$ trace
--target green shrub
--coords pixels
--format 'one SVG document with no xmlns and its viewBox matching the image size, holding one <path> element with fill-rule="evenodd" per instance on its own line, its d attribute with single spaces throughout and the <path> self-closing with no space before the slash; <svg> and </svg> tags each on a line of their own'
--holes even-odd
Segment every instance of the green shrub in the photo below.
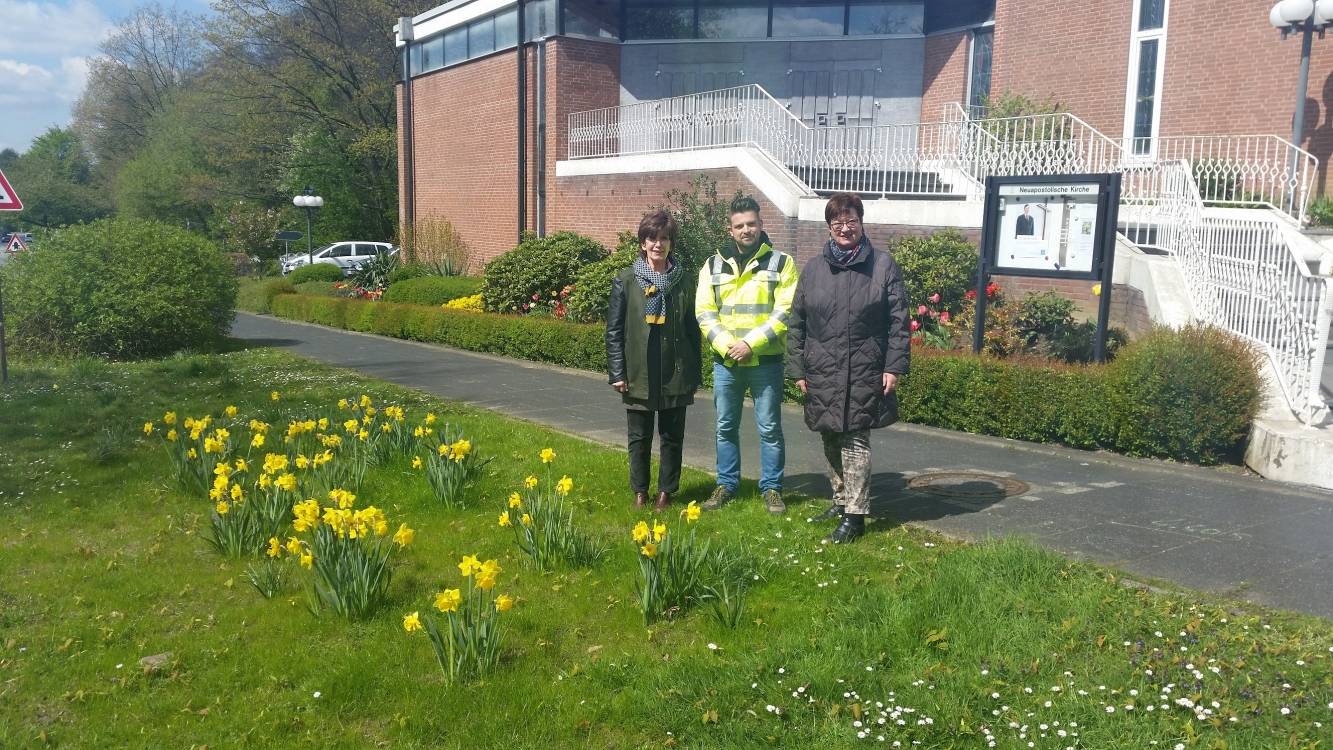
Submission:
<svg viewBox="0 0 1333 750">
<path fill-rule="evenodd" d="M 161 356 L 181 349 L 211 346 L 227 334 L 233 317 L 238 285 L 229 263 L 214 243 L 189 231 L 153 221 L 112 218 L 61 229 L 14 258 L 3 267 L 7 324 L 17 345 L 34 352 L 64 355 L 91 355 L 118 358 Z"/>
<path fill-rule="evenodd" d="M 1307 218 L 1312 226 L 1333 227 L 1333 200 L 1326 196 L 1320 196 L 1310 202 L 1307 209 Z"/>
<path fill-rule="evenodd" d="M 344 275 L 340 267 L 327 263 L 316 263 L 310 265 L 302 266 L 291 272 L 286 278 L 294 285 L 312 281 L 336 282 L 344 280 Z"/>
<path fill-rule="evenodd" d="M 1096 324 L 1090 320 L 1060 328 L 1045 341 L 1041 349 L 1050 356 L 1069 363 L 1080 362 L 1085 363 L 1093 361 L 1096 330 Z M 1128 334 L 1120 327 L 1108 327 L 1105 348 L 1105 355 L 1108 362 L 1114 359 L 1120 350 L 1128 341 Z"/>
<path fill-rule="evenodd" d="M 407 263 L 401 263 L 388 275 L 389 286 L 410 279 L 436 275 L 432 269 L 424 263 L 416 262 L 409 262 Z"/>
<path fill-rule="evenodd" d="M 665 205 L 660 206 L 671 214 L 678 224 L 677 240 L 673 248 L 673 256 L 682 263 L 686 273 L 692 277 L 709 257 L 731 242 L 728 230 L 730 204 L 733 198 L 742 197 L 739 190 L 729 198 L 719 198 L 715 180 L 701 174 L 691 179 L 689 190 L 672 190 L 667 193 Z M 791 253 L 792 248 L 777 248 Z M 638 251 L 637 240 L 633 248 Z M 779 217 L 769 217 L 776 222 Z"/>
<path fill-rule="evenodd" d="M 945 230 L 926 237 L 904 236 L 892 243 L 890 250 L 901 269 L 909 295 L 909 304 L 912 309 L 928 303 L 931 296 L 938 293 L 941 298 L 935 307 L 955 314 L 962 308 L 967 290 L 974 285 L 978 260 L 978 250 L 957 230 Z"/>
<path fill-rule="evenodd" d="M 338 296 L 339 290 L 334 287 L 337 282 L 319 281 L 307 281 L 293 286 L 296 293 L 303 294 L 321 296 Z"/>
<path fill-rule="evenodd" d="M 624 232 L 620 235 L 616 251 L 607 258 L 585 266 L 578 275 L 568 302 L 569 315 L 573 320 L 581 322 L 604 322 L 607 314 L 611 284 L 613 280 L 622 270 L 631 266 L 639 253 L 639 245 L 636 234 Z M 694 282 L 687 276 L 689 283 Z"/>
<path fill-rule="evenodd" d="M 1259 373 L 1260 353 L 1242 339 L 1216 328 L 1192 324 L 1179 330 L 1159 328 L 1126 347 L 1109 367 L 1112 417 L 1117 429 L 1116 447 L 1127 454 L 1176 458 L 1207 464 L 1233 459 L 1239 455 L 1251 423 L 1263 404 Z"/>
<path fill-rule="evenodd" d="M 526 310 L 535 297 L 545 299 L 574 284 L 577 275 L 586 265 L 607 258 L 608 251 L 595 241 L 573 232 L 560 232 L 541 238 L 529 233 L 518 246 L 487 264 L 482 294 L 486 309 L 495 312 L 517 312 Z"/>
<path fill-rule="evenodd" d="M 455 299 L 476 294 L 482 286 L 482 280 L 475 277 L 453 276 L 423 276 L 392 283 L 384 295 L 383 302 L 438 306 Z"/>
<path fill-rule="evenodd" d="M 240 279 L 236 303 L 237 309 L 257 313 L 269 313 L 269 303 L 273 296 L 283 293 L 294 293 L 295 289 L 291 283 L 283 277 L 275 279 Z"/>
<path fill-rule="evenodd" d="M 1074 303 L 1052 291 L 1028 294 L 1019 304 L 1015 320 L 1019 334 L 1029 346 L 1035 345 L 1039 339 L 1052 337 L 1059 331 L 1073 325 Z"/>
</svg>

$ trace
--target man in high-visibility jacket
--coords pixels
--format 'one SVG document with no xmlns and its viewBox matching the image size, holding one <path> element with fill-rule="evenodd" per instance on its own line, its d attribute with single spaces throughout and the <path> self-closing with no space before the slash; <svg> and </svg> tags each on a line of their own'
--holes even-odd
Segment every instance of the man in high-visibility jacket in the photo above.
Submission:
<svg viewBox="0 0 1333 750">
<path fill-rule="evenodd" d="M 752 396 L 760 444 L 761 473 L 759 487 L 767 509 L 776 515 L 786 511 L 782 498 L 785 452 L 781 423 L 787 321 L 799 274 L 794 258 L 773 248 L 764 232 L 757 202 L 751 197 L 739 197 L 730 204 L 729 230 L 733 241 L 723 251 L 709 258 L 701 269 L 696 294 L 696 315 L 713 354 L 714 402 L 717 419 L 716 434 L 717 487 L 702 508 L 713 511 L 730 501 L 737 493 L 740 477 L 739 427 L 746 391 Z"/>
</svg>

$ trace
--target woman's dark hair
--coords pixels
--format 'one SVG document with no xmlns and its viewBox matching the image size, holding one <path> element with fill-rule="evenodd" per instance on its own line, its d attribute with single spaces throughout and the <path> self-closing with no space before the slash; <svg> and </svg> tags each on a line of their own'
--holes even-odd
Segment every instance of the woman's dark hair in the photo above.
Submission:
<svg viewBox="0 0 1333 750">
<path fill-rule="evenodd" d="M 864 217 L 864 206 L 860 197 L 854 194 L 842 192 L 832 195 L 826 205 L 825 212 L 826 224 L 830 224 L 838 217 L 848 212 L 854 212 L 859 222 Z"/>
<path fill-rule="evenodd" d="M 676 238 L 678 226 L 675 220 L 667 211 L 660 209 L 644 216 L 638 227 L 638 237 L 640 244 L 650 238 L 656 238 L 664 235 L 674 244 Z"/>
</svg>

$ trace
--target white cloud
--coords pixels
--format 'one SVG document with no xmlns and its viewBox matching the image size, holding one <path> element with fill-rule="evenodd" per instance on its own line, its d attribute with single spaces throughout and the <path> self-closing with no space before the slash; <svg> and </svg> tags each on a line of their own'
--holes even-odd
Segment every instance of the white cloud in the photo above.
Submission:
<svg viewBox="0 0 1333 750">
<path fill-rule="evenodd" d="M 0 0 L 0 18 L 4 19 L 5 36 L 4 45 L 0 50 L 8 56 L 23 59 L 54 58 L 95 55 L 98 45 L 114 30 L 114 24 L 89 0 L 70 0 L 66 2 L 41 2 L 13 0 Z"/>
</svg>

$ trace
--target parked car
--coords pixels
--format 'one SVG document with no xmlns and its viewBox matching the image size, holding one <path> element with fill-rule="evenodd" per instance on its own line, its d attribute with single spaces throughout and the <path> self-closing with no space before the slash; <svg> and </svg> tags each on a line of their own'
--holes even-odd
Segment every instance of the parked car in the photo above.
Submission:
<svg viewBox="0 0 1333 750">
<path fill-rule="evenodd" d="M 323 263 L 338 266 L 345 275 L 350 275 L 362 264 L 376 256 L 385 254 L 396 255 L 399 249 L 388 242 L 345 241 L 329 244 L 317 249 L 310 254 L 302 253 L 291 253 L 280 258 L 284 275 L 309 263 L 312 258 L 314 263 Z"/>
</svg>

